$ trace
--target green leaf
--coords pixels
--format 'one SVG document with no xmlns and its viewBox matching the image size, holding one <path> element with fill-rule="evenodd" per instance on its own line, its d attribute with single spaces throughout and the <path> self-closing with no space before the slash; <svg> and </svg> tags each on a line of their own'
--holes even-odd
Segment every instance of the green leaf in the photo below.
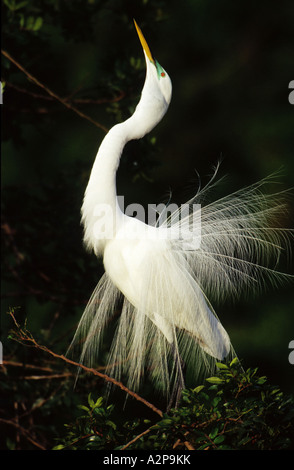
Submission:
<svg viewBox="0 0 294 470">
<path fill-rule="evenodd" d="M 209 435 L 209 437 L 213 440 L 217 435 L 219 431 L 217 426 Z"/>
<path fill-rule="evenodd" d="M 214 408 L 216 408 L 218 404 L 222 399 L 222 397 L 218 396 L 214 398 L 211 403 Z"/>
<path fill-rule="evenodd" d="M 219 369 L 228 369 L 228 366 L 227 365 L 220 362 L 217 362 L 216 365 Z"/>
<path fill-rule="evenodd" d="M 11 450 L 15 450 L 16 444 L 16 443 L 11 440 L 12 439 L 7 438 L 6 443 L 8 449 Z"/>
<path fill-rule="evenodd" d="M 9 0 L 3 0 L 5 5 L 10 9 L 12 9 L 12 5 L 10 4 Z"/>
<path fill-rule="evenodd" d="M 99 397 L 96 402 L 94 406 L 96 408 L 101 406 L 103 402 L 103 397 Z"/>
<path fill-rule="evenodd" d="M 88 396 L 88 403 L 90 407 L 91 408 L 93 409 L 95 405 L 95 403 L 91 396 L 91 392 Z"/>
<path fill-rule="evenodd" d="M 4 0 L 4 4 L 12 11 L 15 11 L 27 5 L 28 3 L 28 1 L 23 1 L 17 4 L 16 5 L 15 1 L 10 2 L 9 0 Z"/>
<path fill-rule="evenodd" d="M 65 446 L 61 444 L 58 445 L 52 448 L 54 449 L 51 450 L 60 450 L 64 449 Z"/>
<path fill-rule="evenodd" d="M 224 383 L 224 379 L 223 379 L 219 377 L 211 377 L 206 379 L 209 383 L 216 384 Z"/>
<path fill-rule="evenodd" d="M 217 444 L 218 444 L 222 443 L 225 439 L 224 435 L 218 435 L 220 436 L 216 436 L 215 440 L 214 438 L 214 443 Z"/>
<path fill-rule="evenodd" d="M 78 408 L 88 412 L 91 410 L 89 408 L 83 405 L 78 405 Z"/>
<path fill-rule="evenodd" d="M 23 1 L 19 3 L 15 5 L 14 6 L 14 11 L 15 11 L 24 7 L 28 4 L 28 1 Z"/>
<path fill-rule="evenodd" d="M 112 421 L 108 420 L 107 419 L 106 424 L 111 427 L 115 430 L 117 429 L 117 427 L 115 423 Z"/>
<path fill-rule="evenodd" d="M 169 425 L 173 423 L 173 420 L 169 418 L 166 418 L 162 420 L 157 424 L 160 426 L 165 426 Z"/>
<path fill-rule="evenodd" d="M 43 19 L 42 17 L 38 17 L 35 22 L 32 29 L 34 30 L 32 31 L 37 31 L 42 27 L 43 23 Z"/>
<path fill-rule="evenodd" d="M 267 380 L 268 379 L 264 376 L 258 378 L 256 383 L 260 385 L 264 384 Z"/>
<path fill-rule="evenodd" d="M 230 367 L 231 367 L 239 363 L 239 360 L 236 356 L 230 363 Z"/>
</svg>

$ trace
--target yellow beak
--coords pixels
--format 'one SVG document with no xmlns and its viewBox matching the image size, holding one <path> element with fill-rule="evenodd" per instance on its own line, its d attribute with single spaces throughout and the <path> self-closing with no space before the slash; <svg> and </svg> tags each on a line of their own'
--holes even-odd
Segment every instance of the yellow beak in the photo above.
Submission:
<svg viewBox="0 0 294 470">
<path fill-rule="evenodd" d="M 142 46 L 149 60 L 155 65 L 155 62 L 152 56 L 151 52 L 147 43 L 145 39 L 141 30 L 137 24 L 135 20 L 134 19 L 134 23 L 140 40 Z"/>
</svg>

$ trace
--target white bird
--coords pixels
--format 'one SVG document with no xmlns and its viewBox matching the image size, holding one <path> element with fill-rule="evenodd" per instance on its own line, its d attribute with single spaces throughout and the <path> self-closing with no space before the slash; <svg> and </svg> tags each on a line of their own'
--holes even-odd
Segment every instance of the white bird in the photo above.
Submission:
<svg viewBox="0 0 294 470">
<path fill-rule="evenodd" d="M 184 367 L 196 381 L 205 373 L 211 373 L 216 363 L 234 355 L 229 336 L 217 317 L 208 297 L 214 297 L 216 301 L 230 293 L 237 296 L 247 287 L 251 293 L 267 275 L 273 281 L 280 278 L 281 274 L 269 268 L 268 261 L 272 258 L 277 262 L 285 232 L 275 226 L 275 220 L 284 210 L 284 204 L 277 195 L 263 195 L 260 189 L 272 179 L 266 179 L 210 204 L 204 205 L 207 193 L 215 185 L 214 178 L 186 204 L 193 209 L 184 214 L 178 209 L 168 217 L 161 215 L 153 227 L 135 218 L 129 217 L 121 211 L 116 190 L 116 174 L 124 147 L 128 141 L 141 138 L 152 130 L 164 116 L 171 101 L 172 85 L 167 73 L 154 58 L 140 29 L 135 23 L 146 61 L 146 77 L 140 100 L 132 116 L 125 121 L 112 127 L 100 145 L 85 193 L 82 208 L 82 222 L 84 226 L 84 240 L 87 247 L 104 260 L 105 273 L 94 290 L 78 326 L 72 345 L 83 343 L 80 361 L 92 366 L 99 353 L 105 331 L 110 321 L 118 321 L 108 359 L 107 373 L 118 380 L 125 380 L 132 390 L 138 389 L 146 371 L 158 388 L 171 399 L 177 398 L 185 384 Z M 122 299 L 122 309 L 118 320 L 114 318 L 118 303 Z M 200 221 L 201 214 L 201 233 L 195 219 Z"/>
</svg>

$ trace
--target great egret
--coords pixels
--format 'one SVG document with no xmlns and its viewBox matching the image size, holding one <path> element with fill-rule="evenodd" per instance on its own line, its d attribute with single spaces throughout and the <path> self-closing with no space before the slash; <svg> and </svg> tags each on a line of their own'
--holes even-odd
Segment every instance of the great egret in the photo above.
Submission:
<svg viewBox="0 0 294 470">
<path fill-rule="evenodd" d="M 267 263 L 272 256 L 278 260 L 285 231 L 274 227 L 275 220 L 284 210 L 283 201 L 276 195 L 263 195 L 260 190 L 271 178 L 264 180 L 207 205 L 202 204 L 208 192 L 215 185 L 214 178 L 186 204 L 193 209 L 182 215 L 178 209 L 168 217 L 160 217 L 153 227 L 135 218 L 129 217 L 121 211 L 116 190 L 116 173 L 125 144 L 132 139 L 140 139 L 154 128 L 166 113 L 172 96 L 172 85 L 168 74 L 154 58 L 140 29 L 135 21 L 136 28 L 143 50 L 146 63 L 146 77 L 140 100 L 132 116 L 125 121 L 112 127 L 100 145 L 85 193 L 82 208 L 82 222 L 84 226 L 84 240 L 87 248 L 103 259 L 105 272 L 94 291 L 81 319 L 73 340 L 74 345 L 84 340 L 80 362 L 92 364 L 100 349 L 104 331 L 114 315 L 118 302 L 122 297 L 123 303 L 108 360 L 107 373 L 119 380 L 127 378 L 127 384 L 132 389 L 138 389 L 146 368 L 157 387 L 170 397 L 176 397 L 185 385 L 183 365 L 188 368 L 197 380 L 206 370 L 209 374 L 216 363 L 234 355 L 228 334 L 220 322 L 208 298 L 212 295 L 216 300 L 230 294 L 237 296 L 246 286 L 252 291 L 266 275 L 272 280 L 278 279 L 280 274 L 269 268 Z M 191 222 L 201 214 L 201 234 L 197 223 L 196 231 L 191 233 Z"/>
</svg>

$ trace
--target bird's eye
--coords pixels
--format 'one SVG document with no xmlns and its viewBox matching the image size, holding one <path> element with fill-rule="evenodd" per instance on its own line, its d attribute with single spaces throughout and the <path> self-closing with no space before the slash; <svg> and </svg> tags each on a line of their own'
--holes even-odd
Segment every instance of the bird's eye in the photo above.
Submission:
<svg viewBox="0 0 294 470">
<path fill-rule="evenodd" d="M 165 77 L 165 73 L 163 72 L 161 72 L 161 77 Z"/>
</svg>

